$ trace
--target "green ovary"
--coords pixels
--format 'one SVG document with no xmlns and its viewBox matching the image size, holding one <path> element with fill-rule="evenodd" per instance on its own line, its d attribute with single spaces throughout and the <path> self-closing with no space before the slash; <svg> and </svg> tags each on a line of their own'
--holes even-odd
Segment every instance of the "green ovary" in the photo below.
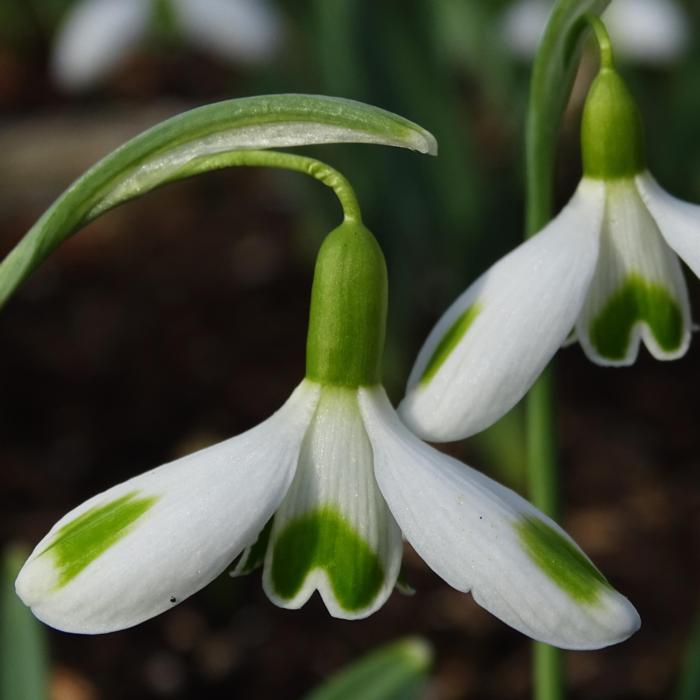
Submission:
<svg viewBox="0 0 700 700">
<path fill-rule="evenodd" d="M 153 506 L 157 497 L 137 498 L 138 492 L 131 492 L 103 506 L 95 506 L 59 529 L 53 542 L 42 551 L 40 556 L 52 553 L 58 573 L 57 588 L 61 588 L 68 583 L 92 562 L 128 533 L 134 522 Z"/>
<path fill-rule="evenodd" d="M 420 383 L 427 383 L 435 376 L 442 365 L 466 333 L 478 315 L 481 309 L 477 303 L 470 306 L 459 316 L 441 339 L 427 364 L 420 379 Z"/>
<path fill-rule="evenodd" d="M 643 322 L 647 324 L 660 348 L 666 352 L 677 350 L 682 342 L 684 322 L 679 304 L 664 287 L 646 281 L 638 275 L 631 275 L 610 298 L 601 311 L 593 320 L 590 327 L 590 339 L 592 344 L 601 355 L 611 360 L 622 360 L 626 357 L 633 328 L 636 323 Z"/>
<path fill-rule="evenodd" d="M 527 517 L 515 526 L 521 543 L 532 560 L 555 584 L 579 602 L 592 604 L 597 601 L 601 589 L 609 588 L 608 582 L 599 570 L 567 539 L 549 525 L 534 517 Z"/>
<path fill-rule="evenodd" d="M 271 577 L 275 591 L 282 599 L 291 600 L 302 587 L 307 576 L 316 569 L 325 570 L 338 603 L 347 611 L 358 611 L 369 606 L 379 592 L 384 582 L 384 570 L 376 553 L 334 509 L 326 507 L 302 516 L 290 522 L 274 542 Z"/>
</svg>

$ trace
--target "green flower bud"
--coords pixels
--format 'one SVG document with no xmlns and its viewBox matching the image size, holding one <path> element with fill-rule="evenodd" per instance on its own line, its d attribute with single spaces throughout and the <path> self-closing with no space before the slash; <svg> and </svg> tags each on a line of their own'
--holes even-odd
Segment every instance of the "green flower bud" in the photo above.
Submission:
<svg viewBox="0 0 700 700">
<path fill-rule="evenodd" d="M 607 180 L 632 177 L 645 169 L 644 157 L 643 134 L 640 115 L 636 104 L 620 75 L 611 66 L 603 66 L 590 88 L 583 111 L 581 134 L 582 158 L 584 175 L 593 178 Z"/>
<path fill-rule="evenodd" d="M 350 387 L 381 383 L 381 366 L 384 343 L 387 305 L 387 273 L 383 254 L 375 238 L 358 220 L 348 219 L 328 235 L 322 245 L 317 257 L 312 291 L 307 348 L 306 377 L 319 383 Z"/>
</svg>

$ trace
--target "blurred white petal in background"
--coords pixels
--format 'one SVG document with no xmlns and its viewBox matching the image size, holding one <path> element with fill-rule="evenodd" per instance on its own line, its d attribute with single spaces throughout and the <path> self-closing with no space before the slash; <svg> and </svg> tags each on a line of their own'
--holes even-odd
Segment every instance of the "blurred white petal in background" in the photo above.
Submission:
<svg viewBox="0 0 700 700">
<path fill-rule="evenodd" d="M 54 45 L 52 59 L 52 72 L 57 85 L 67 91 L 78 91 L 90 88 L 104 79 L 121 64 L 148 33 L 154 14 L 154 0 L 83 0 L 72 7 L 59 30 Z M 270 60 L 278 50 L 283 40 L 283 21 L 275 7 L 265 0 L 170 0 L 180 35 L 199 50 L 227 62 L 260 63 Z"/>
<path fill-rule="evenodd" d="M 150 1 L 142 0 L 83 0 L 70 10 L 57 35 L 52 56 L 52 73 L 57 84 L 67 91 L 78 91 L 98 82 L 115 69 L 142 39 L 147 29 L 151 11 Z"/>
<path fill-rule="evenodd" d="M 614 52 L 622 58 L 650 64 L 666 64 L 674 61 L 684 52 L 689 40 L 688 19 L 684 11 L 675 0 L 613 0 L 603 16 L 612 39 Z M 514 54 L 524 58 L 533 58 L 546 24 L 552 5 L 551 0 L 518 0 L 503 14 L 502 31 L 504 42 Z"/>
<path fill-rule="evenodd" d="M 173 0 L 177 15 L 179 25 L 184 35 L 201 50 L 228 61 L 253 63 L 264 62 L 273 56 L 281 44 L 283 32 L 281 19 L 274 7 L 264 0 Z"/>
</svg>

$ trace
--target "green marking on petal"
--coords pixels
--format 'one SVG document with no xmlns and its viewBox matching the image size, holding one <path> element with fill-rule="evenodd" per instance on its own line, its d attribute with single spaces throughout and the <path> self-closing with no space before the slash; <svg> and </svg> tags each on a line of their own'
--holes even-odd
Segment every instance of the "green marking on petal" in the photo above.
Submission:
<svg viewBox="0 0 700 700">
<path fill-rule="evenodd" d="M 419 382 L 422 383 L 427 383 L 433 378 L 447 358 L 468 330 L 480 312 L 481 309 L 477 302 L 467 308 L 456 320 L 441 339 L 427 364 Z"/>
<path fill-rule="evenodd" d="M 42 551 L 42 555 L 52 552 L 58 572 L 57 588 L 62 588 L 98 557 L 128 533 L 132 524 L 155 504 L 157 497 L 137 498 L 138 492 L 134 491 L 119 498 L 105 505 L 93 507 L 69 523 L 60 528 L 53 542 Z"/>
<path fill-rule="evenodd" d="M 532 560 L 554 583 L 576 600 L 583 603 L 595 603 L 602 588 L 608 588 L 609 584 L 603 575 L 582 552 L 577 549 L 572 543 L 549 525 L 534 517 L 527 517 L 515 526 L 521 543 Z"/>
<path fill-rule="evenodd" d="M 368 607 L 379 592 L 384 581 L 384 570 L 376 553 L 334 509 L 326 507 L 292 520 L 281 533 L 274 543 L 271 576 L 275 592 L 283 599 L 292 599 L 302 587 L 307 576 L 316 569 L 325 569 L 337 601 L 345 611 L 356 611 Z"/>
<path fill-rule="evenodd" d="M 660 285 L 649 282 L 636 274 L 632 274 L 610 298 L 590 326 L 590 340 L 594 347 L 602 356 L 611 360 L 622 360 L 626 356 L 633 328 L 636 323 L 643 322 L 647 324 L 660 348 L 666 352 L 672 352 L 680 347 L 683 337 L 684 323 L 680 306 L 667 289 Z"/>
</svg>

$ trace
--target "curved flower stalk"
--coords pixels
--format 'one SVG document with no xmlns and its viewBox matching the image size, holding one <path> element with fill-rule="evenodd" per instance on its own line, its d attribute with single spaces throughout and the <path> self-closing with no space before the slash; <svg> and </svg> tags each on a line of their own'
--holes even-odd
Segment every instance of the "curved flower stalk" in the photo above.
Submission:
<svg viewBox="0 0 700 700">
<path fill-rule="evenodd" d="M 265 62 L 271 58 L 281 45 L 283 35 L 281 19 L 273 6 L 265 0 L 81 0 L 70 10 L 57 35 L 52 56 L 52 70 L 57 83 L 66 90 L 82 90 L 97 84 L 121 64 L 131 51 L 144 41 L 159 4 L 166 3 L 167 12 L 172 13 L 176 27 L 189 42 L 206 52 L 226 61 L 253 63 Z"/>
<path fill-rule="evenodd" d="M 656 359 L 671 360 L 686 354 L 691 338 L 690 310 L 686 285 L 677 255 L 700 275 L 700 207 L 677 200 L 662 190 L 645 167 L 641 121 L 634 101 L 613 65 L 609 42 L 601 20 L 591 19 L 601 46 L 601 70 L 592 85 L 585 103 L 582 125 L 582 152 L 584 175 L 572 199 L 544 229 L 492 266 L 450 306 L 423 344 L 411 374 L 406 397 L 400 407 L 402 417 L 416 433 L 428 440 L 457 440 L 486 428 L 518 402 L 565 340 L 578 340 L 589 359 L 603 366 L 625 366 L 635 362 L 641 341 Z"/>
<path fill-rule="evenodd" d="M 674 62 L 682 55 L 689 43 L 688 19 L 684 10 L 676 0 L 613 0 L 603 16 L 619 54 L 627 59 L 644 63 L 662 65 Z M 516 0 L 503 15 L 501 29 L 505 43 L 512 52 L 529 60 L 535 55 L 553 5 L 552 0 Z"/>
<path fill-rule="evenodd" d="M 328 235 L 318 255 L 312 291 L 305 378 L 278 412 L 248 432 L 130 479 L 88 500 L 62 518 L 36 547 L 16 580 L 17 593 L 39 618 L 57 628 L 73 632 L 98 633 L 126 628 L 158 615 L 202 588 L 239 557 L 234 573 L 243 573 L 263 564 L 263 586 L 270 600 L 284 608 L 299 608 L 317 591 L 332 616 L 349 620 L 366 617 L 384 604 L 398 581 L 404 536 L 435 572 L 460 591 L 471 591 L 475 601 L 520 632 L 559 646 L 577 649 L 599 648 L 625 639 L 639 627 L 639 617 L 630 603 L 611 586 L 564 530 L 515 493 L 419 440 L 398 418 L 380 382 L 386 316 L 387 282 L 383 253 L 355 211 L 347 211 L 344 223 Z"/>
</svg>

